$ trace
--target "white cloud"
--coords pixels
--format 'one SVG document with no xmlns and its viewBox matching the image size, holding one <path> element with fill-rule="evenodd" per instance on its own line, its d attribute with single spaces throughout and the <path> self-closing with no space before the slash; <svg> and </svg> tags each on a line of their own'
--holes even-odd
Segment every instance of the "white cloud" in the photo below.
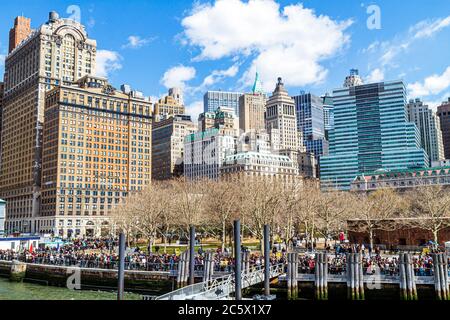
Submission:
<svg viewBox="0 0 450 320">
<path fill-rule="evenodd" d="M 450 16 L 447 16 L 449 17 L 437 19 L 432 21 L 424 21 L 420 22 L 413 27 L 412 26 L 411 32 L 415 32 L 414 37 L 414 38 L 418 39 L 423 38 L 427 38 L 431 37 L 436 33 L 440 31 L 445 28 L 450 26 Z"/>
<path fill-rule="evenodd" d="M 423 82 L 416 82 L 412 84 L 408 85 L 408 87 L 411 96 L 416 97 L 421 97 L 439 94 L 450 87 L 450 66 L 440 75 L 436 74 L 425 78 Z"/>
<path fill-rule="evenodd" d="M 5 62 L 6 56 L 7 55 L 1 54 L 0 55 L 0 66 L 3 66 Z"/>
<path fill-rule="evenodd" d="M 180 66 L 173 67 L 166 71 L 162 78 L 160 82 L 167 88 L 175 87 L 179 87 L 185 89 L 187 84 L 185 83 L 195 78 L 196 73 L 196 69 L 192 67 L 187 67 L 182 65 L 178 65 Z"/>
<path fill-rule="evenodd" d="M 365 80 L 368 83 L 373 83 L 380 82 L 384 80 L 384 74 L 383 70 L 377 68 L 373 70 L 372 71 L 369 75 Z"/>
<path fill-rule="evenodd" d="M 396 59 L 406 53 L 411 47 L 414 44 L 418 41 L 431 37 L 450 25 L 450 15 L 449 17 L 432 20 L 423 20 L 410 27 L 408 31 L 397 35 L 391 40 L 382 42 L 376 41 L 371 44 L 367 48 L 361 51 L 364 53 L 378 54 L 377 63 L 379 69 L 385 73 L 388 69 L 397 67 Z"/>
<path fill-rule="evenodd" d="M 194 124 L 197 120 L 199 115 L 203 112 L 204 106 L 203 101 L 199 100 L 192 103 L 186 107 L 186 112 L 189 116 L 190 114 Z"/>
<path fill-rule="evenodd" d="M 205 89 L 221 81 L 225 78 L 230 77 L 235 77 L 239 71 L 239 67 L 238 64 L 234 64 L 229 68 L 225 70 L 215 70 L 203 80 L 202 84 L 197 88 L 196 87 L 195 91 L 200 91 Z"/>
<path fill-rule="evenodd" d="M 146 39 L 139 36 L 133 35 L 132 35 L 128 37 L 127 42 L 128 40 L 127 44 L 123 45 L 122 48 L 126 48 L 137 49 L 142 47 L 146 45 L 154 40 L 154 38 L 148 38 Z"/>
<path fill-rule="evenodd" d="M 343 32 L 352 24 L 351 20 L 340 22 L 334 21 L 327 16 L 321 15 L 316 15 L 314 11 L 306 8 L 301 4 L 285 6 L 281 9 L 279 4 L 272 0 L 250 0 L 246 2 L 239 0 L 218 0 L 212 5 L 208 4 L 196 5 L 190 15 L 181 20 L 184 28 L 183 43 L 200 48 L 201 52 L 195 59 L 196 61 L 221 59 L 226 57 L 238 61 L 237 57 L 253 57 L 251 66 L 244 75 L 243 82 L 250 85 L 253 81 L 255 68 L 260 74 L 261 80 L 269 86 L 265 89 L 272 90 L 278 76 L 283 76 L 286 84 L 297 86 L 322 82 L 327 75 L 327 71 L 319 62 L 336 54 L 349 43 L 351 37 Z"/>
<path fill-rule="evenodd" d="M 122 57 L 118 53 L 114 51 L 104 50 L 97 50 L 96 67 L 96 75 L 102 77 L 109 77 L 110 73 L 121 69 L 122 67 L 121 63 Z"/>
<path fill-rule="evenodd" d="M 450 92 L 446 92 L 446 93 L 440 96 L 440 97 L 433 100 L 428 100 L 424 101 L 424 104 L 429 106 L 432 110 L 436 112 L 437 111 L 437 107 L 441 105 L 443 102 L 447 102 L 450 96 Z"/>
</svg>

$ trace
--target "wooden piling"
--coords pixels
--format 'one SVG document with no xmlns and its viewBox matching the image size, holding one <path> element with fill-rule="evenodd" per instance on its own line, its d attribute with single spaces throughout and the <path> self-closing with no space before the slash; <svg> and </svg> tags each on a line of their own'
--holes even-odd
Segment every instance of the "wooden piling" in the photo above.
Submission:
<svg viewBox="0 0 450 320">
<path fill-rule="evenodd" d="M 358 253 L 357 256 L 358 261 L 357 261 L 359 277 L 358 276 L 359 294 L 359 298 L 360 300 L 364 300 L 365 299 L 364 282 L 364 275 L 362 259 L 362 253 Z"/>
<path fill-rule="evenodd" d="M 359 280 L 360 276 L 358 260 L 358 253 L 355 253 L 353 257 L 354 257 L 353 264 L 354 264 L 353 268 L 354 272 L 354 286 L 355 296 L 355 300 L 360 300 L 360 293 Z"/>
<path fill-rule="evenodd" d="M 351 253 L 346 253 L 346 269 L 347 287 L 347 298 L 348 300 L 352 300 L 352 279 L 351 260 Z"/>
<path fill-rule="evenodd" d="M 190 259 L 189 250 L 186 250 L 184 253 L 184 262 L 185 260 L 184 266 L 183 276 L 184 275 L 182 282 L 182 285 L 183 287 L 188 285 L 189 274 L 190 266 Z"/>
<path fill-rule="evenodd" d="M 407 287 L 406 268 L 405 257 L 403 253 L 399 253 L 399 277 L 400 295 L 400 299 L 403 300 L 407 300 L 408 298 L 407 291 Z"/>
<path fill-rule="evenodd" d="M 445 299 L 448 300 L 450 300 L 450 292 L 448 266 L 448 256 L 445 254 L 442 255 L 443 263 L 443 268 L 444 274 L 443 278 L 446 280 L 444 280 L 444 284 L 446 291 L 446 295 Z"/>
<path fill-rule="evenodd" d="M 443 299 L 442 295 L 441 282 L 441 275 L 439 266 L 440 262 L 439 254 L 433 254 L 433 261 L 434 273 L 434 277 L 435 291 L 437 300 L 441 300 Z"/>
<path fill-rule="evenodd" d="M 294 299 L 297 299 L 298 297 L 298 257 L 299 255 L 296 251 L 293 255 L 293 277 L 292 281 L 293 287 L 293 293 Z"/>
<path fill-rule="evenodd" d="M 181 287 L 182 277 L 183 264 L 183 255 L 181 254 L 178 262 L 177 269 L 177 281 L 176 279 L 177 288 L 179 288 Z"/>
<path fill-rule="evenodd" d="M 324 257 L 324 276 L 323 274 L 324 280 L 324 300 L 328 300 L 328 256 L 325 252 Z"/>
<path fill-rule="evenodd" d="M 315 279 L 314 283 L 315 291 L 315 298 L 318 300 L 320 300 L 320 268 L 319 257 L 319 253 L 316 253 L 315 262 Z"/>
<path fill-rule="evenodd" d="M 211 252 L 207 252 L 205 255 L 204 262 L 204 270 L 203 281 L 210 281 L 212 278 L 213 267 L 211 263 L 213 259 L 213 256 Z"/>
<path fill-rule="evenodd" d="M 440 289 L 441 289 L 440 300 L 450 300 L 449 292 L 448 279 L 448 273 L 447 258 L 445 254 L 437 254 L 437 260 L 436 265 L 437 263 L 439 273 Z"/>
<path fill-rule="evenodd" d="M 407 285 L 408 283 L 408 299 L 411 300 L 418 300 L 416 284 L 416 281 L 414 271 L 413 261 L 411 255 L 412 254 L 406 253 L 405 256 L 405 261 L 408 268 L 407 276 L 408 278 Z"/>
<path fill-rule="evenodd" d="M 292 294 L 292 275 L 293 271 L 292 260 L 292 253 L 288 253 L 287 256 L 287 282 L 288 300 L 292 300 L 293 295 Z"/>
</svg>

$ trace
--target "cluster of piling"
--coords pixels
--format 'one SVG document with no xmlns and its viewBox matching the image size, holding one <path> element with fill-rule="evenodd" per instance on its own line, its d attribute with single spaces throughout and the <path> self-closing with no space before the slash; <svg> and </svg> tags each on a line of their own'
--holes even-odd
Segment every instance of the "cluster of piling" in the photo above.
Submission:
<svg viewBox="0 0 450 320">
<path fill-rule="evenodd" d="M 287 256 L 287 276 L 288 294 L 288 298 L 289 300 L 293 300 L 297 299 L 298 295 L 298 279 L 297 281 L 298 275 L 298 253 L 294 252 L 292 253 L 288 253 Z"/>
<path fill-rule="evenodd" d="M 328 259 L 326 253 L 316 253 L 315 272 L 315 298 L 318 300 L 328 300 Z"/>
<path fill-rule="evenodd" d="M 189 251 L 187 250 L 183 252 L 182 252 L 180 256 L 180 259 L 178 264 L 177 283 L 177 288 L 181 288 L 187 285 L 188 284 L 189 274 Z"/>
<path fill-rule="evenodd" d="M 242 251 L 241 269 L 243 274 L 246 273 L 250 273 L 250 252 L 246 251 L 244 251 L 243 253 Z"/>
<path fill-rule="evenodd" d="M 362 262 L 362 257 L 361 253 L 346 253 L 346 265 L 347 287 L 347 294 L 349 300 L 364 300 L 365 296 L 364 291 L 364 282 Z"/>
<path fill-rule="evenodd" d="M 399 253 L 399 274 L 400 278 L 399 282 L 400 288 L 400 298 L 403 300 L 418 300 L 415 275 L 414 270 L 413 262 L 410 254 L 406 253 Z"/>
<path fill-rule="evenodd" d="M 433 254 L 434 276 L 434 282 L 436 294 L 436 298 L 439 300 L 450 300 L 450 296 L 448 278 L 448 267 L 447 256 L 444 254 Z"/>
<path fill-rule="evenodd" d="M 208 252 L 205 254 L 204 263 L 204 270 L 203 281 L 210 281 L 213 279 L 214 267 L 214 257 L 212 252 Z"/>
</svg>

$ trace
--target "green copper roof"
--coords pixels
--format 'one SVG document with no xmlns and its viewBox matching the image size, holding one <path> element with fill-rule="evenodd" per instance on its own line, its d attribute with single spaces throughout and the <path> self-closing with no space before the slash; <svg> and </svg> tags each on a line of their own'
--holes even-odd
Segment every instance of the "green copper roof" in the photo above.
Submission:
<svg viewBox="0 0 450 320">
<path fill-rule="evenodd" d="M 256 71 L 255 81 L 253 86 L 252 91 L 254 94 L 259 93 L 264 94 L 263 87 L 262 89 L 262 84 L 259 77 L 259 73 L 257 72 Z"/>
</svg>

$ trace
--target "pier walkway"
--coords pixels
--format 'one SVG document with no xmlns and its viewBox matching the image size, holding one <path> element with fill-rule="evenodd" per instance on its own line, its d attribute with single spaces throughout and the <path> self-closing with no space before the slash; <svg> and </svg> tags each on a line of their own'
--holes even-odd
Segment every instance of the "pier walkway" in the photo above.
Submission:
<svg viewBox="0 0 450 320">
<path fill-rule="evenodd" d="M 179 289 L 158 297 L 154 300 L 225 300 L 230 299 L 235 289 L 235 277 L 234 272 L 226 276 L 188 286 Z M 242 289 L 247 288 L 260 283 L 264 282 L 264 267 L 259 267 L 249 271 L 243 272 L 242 277 Z M 270 266 L 270 278 L 273 279 L 278 277 L 284 273 L 285 268 L 284 264 Z"/>
</svg>

